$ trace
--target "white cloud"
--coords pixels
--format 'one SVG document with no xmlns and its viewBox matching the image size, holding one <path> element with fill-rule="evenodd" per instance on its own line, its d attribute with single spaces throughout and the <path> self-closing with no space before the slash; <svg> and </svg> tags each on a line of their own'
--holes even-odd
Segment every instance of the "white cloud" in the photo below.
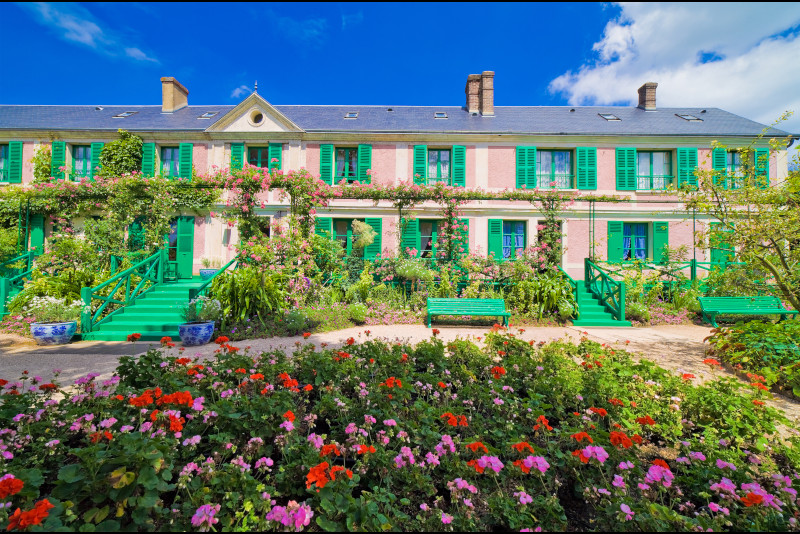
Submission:
<svg viewBox="0 0 800 534">
<path fill-rule="evenodd" d="M 364 17 L 363 12 L 360 11 L 352 14 L 341 14 L 341 27 L 344 31 L 348 26 L 352 27 L 357 25 L 363 22 Z"/>
<path fill-rule="evenodd" d="M 126 46 L 117 38 L 110 34 L 114 33 L 104 31 L 91 13 L 81 5 L 69 3 L 57 3 L 40 2 L 36 3 L 20 3 L 19 6 L 31 12 L 40 23 L 53 29 L 65 40 L 84 45 L 100 53 L 110 56 L 118 56 L 120 50 L 124 50 L 125 56 L 138 61 L 158 62 L 158 60 L 150 57 L 139 48 Z"/>
<path fill-rule="evenodd" d="M 246 85 L 241 85 L 233 90 L 229 98 L 238 99 L 243 95 L 247 95 L 252 93 L 252 89 Z"/>
<path fill-rule="evenodd" d="M 623 4 L 621 15 L 607 24 L 602 39 L 592 47 L 597 56 L 593 62 L 582 65 L 577 71 L 568 71 L 550 82 L 550 91 L 564 94 L 572 105 L 601 104 L 634 104 L 638 102 L 637 88 L 647 81 L 658 82 L 657 103 L 664 107 L 717 107 L 766 124 L 773 123 L 785 110 L 794 110 L 797 114 L 777 127 L 795 133 L 800 133 L 800 29 L 800 3 L 768 4 L 763 3 L 711 4 Z"/>
</svg>

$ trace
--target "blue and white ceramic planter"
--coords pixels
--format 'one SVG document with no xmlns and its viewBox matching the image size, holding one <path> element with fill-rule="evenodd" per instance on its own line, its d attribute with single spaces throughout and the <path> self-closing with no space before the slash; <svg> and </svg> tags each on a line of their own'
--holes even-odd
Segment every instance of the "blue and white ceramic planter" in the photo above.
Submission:
<svg viewBox="0 0 800 534">
<path fill-rule="evenodd" d="M 203 345 L 209 343 L 214 331 L 214 321 L 201 323 L 186 323 L 179 325 L 179 336 L 184 346 L 190 346 Z"/>
<path fill-rule="evenodd" d="M 57 345 L 69 343 L 71 339 L 76 332 L 77 328 L 77 321 L 56 323 L 33 323 L 30 325 L 31 329 L 31 333 L 38 345 Z"/>
<path fill-rule="evenodd" d="M 207 280 L 213 276 L 217 271 L 217 269 L 199 269 L 199 274 L 202 280 Z"/>
</svg>

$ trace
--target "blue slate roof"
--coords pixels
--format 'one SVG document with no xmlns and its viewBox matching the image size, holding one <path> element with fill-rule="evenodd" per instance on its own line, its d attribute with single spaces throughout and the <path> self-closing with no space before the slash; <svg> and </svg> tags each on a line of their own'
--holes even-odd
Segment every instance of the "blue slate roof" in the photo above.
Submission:
<svg viewBox="0 0 800 534">
<path fill-rule="evenodd" d="M 470 114 L 464 108 L 455 106 L 410 106 L 276 105 L 275 108 L 304 130 L 310 132 L 462 133 L 572 135 L 741 136 L 759 135 L 766 126 L 717 108 L 664 108 L 648 112 L 635 107 L 605 106 L 497 106 L 493 117 Z M 26 130 L 78 130 L 115 131 L 121 128 L 132 131 L 203 131 L 225 116 L 234 106 L 189 106 L 170 114 L 161 113 L 161 106 L 102 106 L 101 110 L 93 106 L 59 106 L 0 105 L 0 129 Z M 699 122 L 683 120 L 678 114 L 688 114 L 703 119 Z M 767 136 L 788 136 L 787 132 L 772 128 Z M 607 121 L 599 114 L 614 114 L 620 121 Z M 124 111 L 136 111 L 133 115 L 123 118 L 112 118 Z M 219 112 L 212 119 L 199 119 L 205 112 Z M 348 112 L 358 112 L 358 118 L 344 119 Z M 434 118 L 434 112 L 445 112 L 448 118 Z"/>
</svg>

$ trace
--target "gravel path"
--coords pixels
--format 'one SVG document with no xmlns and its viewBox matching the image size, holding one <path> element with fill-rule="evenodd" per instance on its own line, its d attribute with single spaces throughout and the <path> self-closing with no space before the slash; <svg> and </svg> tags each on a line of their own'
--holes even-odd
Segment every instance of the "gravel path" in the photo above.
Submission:
<svg viewBox="0 0 800 534">
<path fill-rule="evenodd" d="M 710 328 L 695 325 L 635 328 L 529 327 L 519 337 L 525 340 L 548 341 L 565 338 L 577 342 L 584 334 L 593 340 L 627 350 L 639 358 L 647 358 L 666 368 L 677 372 L 694 374 L 699 382 L 713 378 L 714 374 L 736 376 L 725 370 L 710 371 L 704 363 L 706 344 L 702 341 L 710 335 Z M 143 353 L 156 343 L 98 342 L 79 342 L 57 347 L 38 347 L 22 339 L 0 334 L 0 378 L 15 379 L 26 370 L 47 380 L 53 376 L 53 369 L 61 369 L 60 381 L 65 384 L 89 372 L 95 372 L 106 378 L 112 374 L 120 356 Z M 332 347 L 342 346 L 350 336 L 360 341 L 368 338 L 364 331 L 370 331 L 369 337 L 415 343 L 431 337 L 431 330 L 422 325 L 382 325 L 378 326 L 352 328 L 331 332 L 312 334 L 307 340 L 300 336 L 281 338 L 258 339 L 236 342 L 235 346 L 259 352 L 280 349 L 293 351 L 298 343 L 313 343 L 318 346 L 325 343 Z M 479 339 L 487 333 L 489 327 L 456 327 L 440 326 L 440 338 L 449 341 L 459 338 L 472 340 L 480 344 Z M 775 395 L 769 404 L 784 411 L 800 428 L 800 402 Z M 183 354 L 189 356 L 211 357 L 217 348 L 213 343 L 200 347 L 186 348 Z M 177 346 L 173 351 L 179 353 Z"/>
</svg>

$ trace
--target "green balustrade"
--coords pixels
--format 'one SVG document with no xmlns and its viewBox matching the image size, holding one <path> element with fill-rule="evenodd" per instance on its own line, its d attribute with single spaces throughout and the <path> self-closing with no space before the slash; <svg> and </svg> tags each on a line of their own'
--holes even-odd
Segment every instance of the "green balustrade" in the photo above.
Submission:
<svg viewBox="0 0 800 534">
<path fill-rule="evenodd" d="M 614 280 L 611 276 L 590 260 L 587 257 L 584 261 L 585 271 L 585 281 L 589 290 L 598 297 L 608 310 L 615 316 L 618 321 L 625 321 L 625 286 L 624 282 Z"/>
<path fill-rule="evenodd" d="M 238 268 L 238 257 L 231 260 L 225 265 L 219 269 L 199 287 L 189 289 L 189 299 L 190 301 L 200 296 L 206 295 L 208 289 L 216 277 L 227 270 L 231 266 L 236 262 L 236 266 L 234 269 Z"/>
<path fill-rule="evenodd" d="M 35 256 L 33 251 L 29 251 L 0 263 L 0 300 L 0 318 L 8 313 L 7 305 L 9 300 L 23 289 L 25 281 L 29 279 L 33 269 L 33 264 Z"/>
</svg>

